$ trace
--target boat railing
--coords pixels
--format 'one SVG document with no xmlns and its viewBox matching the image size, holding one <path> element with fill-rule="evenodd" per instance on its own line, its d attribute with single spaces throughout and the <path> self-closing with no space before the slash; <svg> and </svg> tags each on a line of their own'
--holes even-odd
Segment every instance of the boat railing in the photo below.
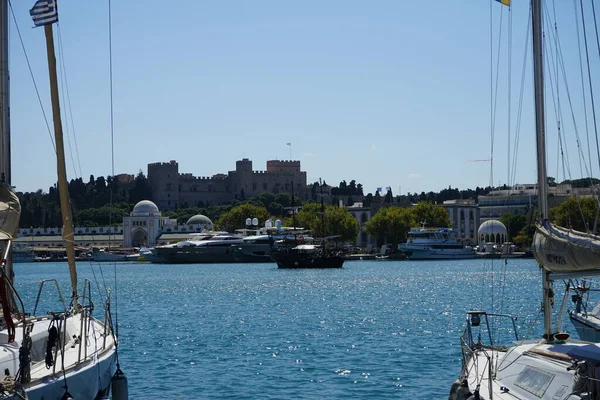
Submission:
<svg viewBox="0 0 600 400">
<path fill-rule="evenodd" d="M 40 284 L 33 312 L 32 316 L 33 315 L 37 315 L 37 309 L 41 295 L 42 292 L 45 284 L 50 282 L 54 283 L 59 296 L 59 299 L 62 305 L 63 309 L 63 313 L 67 313 L 67 308 L 61 291 L 58 283 L 56 279 L 48 279 L 40 281 Z"/>
<path fill-rule="evenodd" d="M 495 347 L 499 345 L 494 338 L 494 333 L 498 333 L 499 331 L 494 323 L 496 319 L 510 319 L 515 342 L 519 340 L 516 322 L 517 318 L 511 315 L 505 314 L 488 313 L 484 311 L 468 311 L 467 315 L 465 332 L 462 339 L 464 345 L 468 346 L 471 349 L 486 347 Z M 482 342 L 482 334 L 487 336 L 487 342 Z M 474 339 L 475 330 L 478 330 L 477 335 L 477 340 Z M 494 324 L 494 329 L 492 328 L 492 324 Z M 482 322 L 484 325 L 482 330 Z"/>
<path fill-rule="evenodd" d="M 79 340 L 78 363 L 82 361 L 82 347 L 84 352 L 83 357 L 84 361 L 88 356 L 87 351 L 87 345 L 85 345 L 88 335 L 88 331 L 89 321 L 92 312 L 94 308 L 94 305 L 91 299 L 91 281 L 85 278 L 84 282 L 81 300 L 81 315 L 80 330 L 82 339 Z M 85 340 L 82 338 L 86 338 Z"/>
</svg>

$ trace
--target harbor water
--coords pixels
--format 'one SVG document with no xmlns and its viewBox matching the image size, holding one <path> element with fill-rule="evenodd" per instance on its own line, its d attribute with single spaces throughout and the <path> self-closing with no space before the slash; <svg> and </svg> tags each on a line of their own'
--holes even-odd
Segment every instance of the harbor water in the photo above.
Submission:
<svg viewBox="0 0 600 400">
<path fill-rule="evenodd" d="M 142 263 L 78 263 L 80 286 L 86 278 L 91 282 L 96 317 L 102 318 L 102 299 L 107 294 L 98 289 L 110 286 L 113 312 L 118 312 L 119 361 L 129 380 L 130 399 L 351 399 L 447 398 L 450 386 L 460 372 L 460 337 L 465 325 L 465 311 L 475 309 L 515 314 L 521 335 L 538 336 L 542 320 L 539 312 L 541 294 L 539 269 L 533 259 L 479 260 L 452 261 L 347 261 L 342 269 L 320 270 L 281 270 L 274 263 L 173 265 Z M 67 263 L 16 264 L 16 284 L 28 311 L 32 311 L 40 279 L 47 277 L 57 278 L 65 295 L 70 293 Z M 47 288 L 42 297 L 57 300 L 54 292 Z M 576 336 L 574 328 L 568 323 L 564 328 Z M 48 305 L 42 302 L 38 309 L 43 312 Z"/>
</svg>

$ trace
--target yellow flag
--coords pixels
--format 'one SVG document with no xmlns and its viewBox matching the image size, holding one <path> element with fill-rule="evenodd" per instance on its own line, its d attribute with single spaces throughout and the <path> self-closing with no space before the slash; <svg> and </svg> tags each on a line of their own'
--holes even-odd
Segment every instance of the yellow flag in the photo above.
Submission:
<svg viewBox="0 0 600 400">
<path fill-rule="evenodd" d="M 510 6 L 510 0 L 497 0 L 495 1 L 499 2 L 504 5 L 509 6 Z"/>
</svg>

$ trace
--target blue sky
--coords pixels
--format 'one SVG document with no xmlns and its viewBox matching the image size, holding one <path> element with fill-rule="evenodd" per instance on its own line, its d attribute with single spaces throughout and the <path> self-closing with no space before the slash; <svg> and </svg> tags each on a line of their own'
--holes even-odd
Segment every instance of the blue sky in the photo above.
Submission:
<svg viewBox="0 0 600 400">
<path fill-rule="evenodd" d="M 272 0 L 242 1 L 189 1 L 121 0 L 112 2 L 114 101 L 114 173 L 147 173 L 147 163 L 177 160 L 181 171 L 205 177 L 235 169 L 235 161 L 245 157 L 252 159 L 255 171 L 266 169 L 266 160 L 290 158 L 299 159 L 310 183 L 322 178 L 331 185 L 354 179 L 369 192 L 389 185 L 395 193 L 438 191 L 450 186 L 462 189 L 508 182 L 507 8 L 492 0 L 421 1 L 383 0 L 373 3 L 351 0 L 284 2 Z M 108 15 L 108 1 L 59 0 L 60 31 L 72 116 L 66 116 L 68 178 L 111 175 Z M 13 183 L 20 191 L 46 190 L 56 181 L 55 162 L 50 140 L 11 18 L 11 109 L 13 153 Z M 51 116 L 43 28 L 34 29 L 28 13 L 34 1 L 14 0 L 12 4 L 47 114 Z M 531 89 L 531 55 L 527 53 L 527 66 L 515 184 L 536 182 Z M 513 0 L 511 136 L 513 142 L 529 8 L 526 0 Z M 494 162 L 492 170 L 489 161 L 491 150 L 490 5 L 492 12 L 494 43 L 497 47 L 500 17 L 503 21 L 501 69 L 494 141 Z M 555 128 L 548 128 L 549 175 L 565 179 L 559 172 Z M 560 29 L 574 27 L 574 11 L 572 3 L 561 1 L 556 3 Z M 577 48 L 576 35 L 561 29 L 562 49 Z M 571 56 L 566 70 L 578 72 L 578 60 Z M 570 84 L 577 93 L 580 77 L 576 75 Z M 572 94 L 577 105 L 581 95 Z"/>
</svg>

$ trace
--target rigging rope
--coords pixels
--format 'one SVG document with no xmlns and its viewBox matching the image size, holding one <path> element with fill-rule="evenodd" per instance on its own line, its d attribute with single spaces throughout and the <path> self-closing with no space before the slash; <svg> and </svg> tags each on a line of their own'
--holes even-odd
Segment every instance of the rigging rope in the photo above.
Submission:
<svg viewBox="0 0 600 400">
<path fill-rule="evenodd" d="M 579 16 L 577 10 L 577 2 L 578 1 L 574 0 L 573 4 L 574 4 L 576 27 L 577 46 L 578 50 L 578 55 L 580 74 L 581 88 L 583 96 L 582 97 L 583 105 L 584 119 L 586 134 L 588 145 L 588 154 L 590 166 L 590 171 L 592 170 L 591 157 L 589 142 L 589 127 L 587 109 L 588 107 L 587 102 L 587 98 L 585 95 L 585 87 L 583 67 L 583 63 L 581 51 L 581 44 L 580 31 Z"/>
<path fill-rule="evenodd" d="M 587 35 L 586 28 L 585 19 L 582 0 L 580 0 L 581 13 L 582 21 L 582 25 L 584 36 L 584 46 L 586 56 L 586 60 L 588 76 L 588 82 L 590 93 L 591 100 L 592 114 L 596 144 L 597 156 L 600 161 L 600 146 L 598 138 L 598 131 L 596 117 L 595 104 L 594 99 L 590 65 L 589 54 L 587 39 Z M 590 172 L 590 178 L 591 176 L 591 171 Z"/>
<path fill-rule="evenodd" d="M 15 338 L 16 328 L 10 311 L 11 309 L 10 304 L 8 300 L 7 283 L 7 278 L 3 270 L 0 279 L 0 303 L 2 307 L 2 311 L 5 322 L 7 327 L 8 335 L 8 343 L 14 342 Z"/>
<path fill-rule="evenodd" d="M 22 37 L 12 5 L 11 1 L 8 2 L 17 32 L 24 54 L 28 68 L 35 90 L 38 100 L 44 119 L 51 142 L 55 152 L 56 152 L 56 147 L 52 133 L 48 121 L 37 85 L 29 59 Z"/>
<path fill-rule="evenodd" d="M 76 177 L 82 177 L 82 173 L 80 159 L 77 142 L 77 137 L 74 126 L 73 119 L 73 115 L 70 98 L 70 94 L 68 84 L 66 67 L 65 65 L 61 31 L 59 22 L 57 24 L 58 41 L 61 79 L 61 92 L 64 93 L 64 103 L 66 103 L 66 107 L 63 107 L 64 116 L 68 121 L 67 114 L 69 115 L 71 124 L 71 131 L 69 131 L 69 123 L 65 124 L 70 155 L 74 171 Z M 71 145 L 70 136 L 70 132 L 72 132 L 75 149 L 75 153 L 77 160 L 77 165 L 75 162 Z M 79 172 L 76 170 L 78 166 Z"/>
<path fill-rule="evenodd" d="M 115 160 L 114 159 L 114 113 L 113 90 L 113 76 L 112 43 L 112 15 L 111 0 L 108 0 L 108 22 L 109 30 L 108 28 L 109 40 L 109 63 L 110 97 L 110 122 L 111 144 L 111 169 L 114 177 Z M 117 264 L 115 261 L 114 265 L 115 309 L 115 333 L 117 338 L 119 337 L 118 310 L 117 270 L 116 266 Z M 109 221 L 112 222 L 113 192 L 113 188 L 111 184 L 110 196 Z M 115 350 L 117 371 L 120 369 L 118 350 L 118 341 L 115 339 Z"/>
</svg>

